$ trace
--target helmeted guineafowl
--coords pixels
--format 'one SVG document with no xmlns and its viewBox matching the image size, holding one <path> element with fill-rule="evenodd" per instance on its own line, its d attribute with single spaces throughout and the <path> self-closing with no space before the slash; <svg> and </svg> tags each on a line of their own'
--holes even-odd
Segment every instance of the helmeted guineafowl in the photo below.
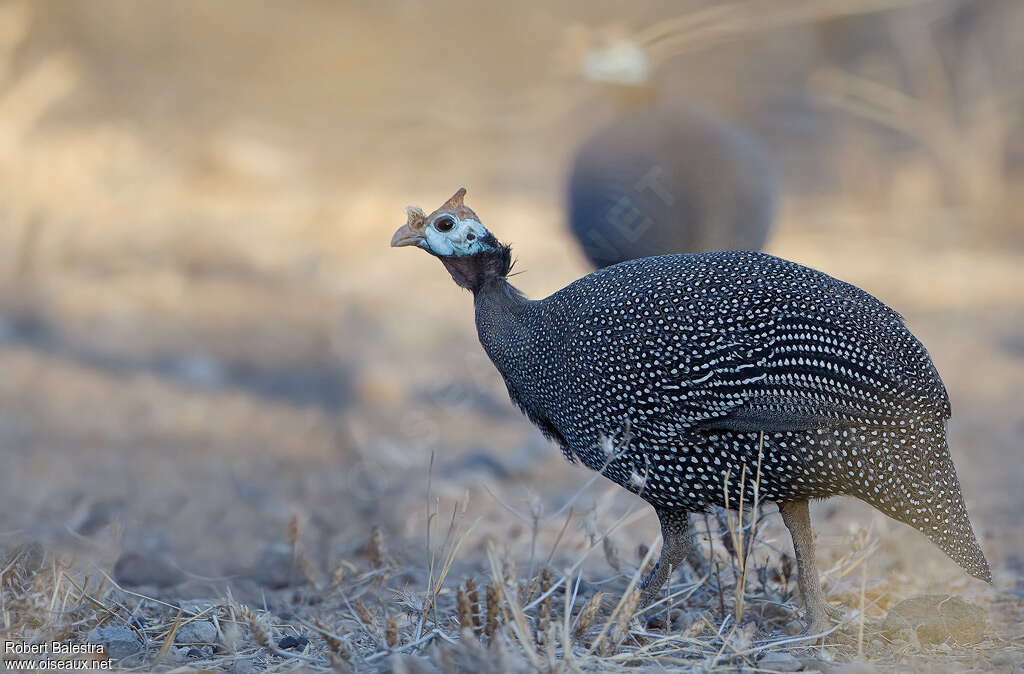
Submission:
<svg viewBox="0 0 1024 674">
<path fill-rule="evenodd" d="M 645 601 L 649 601 L 693 546 L 688 513 L 724 503 L 726 489 L 735 505 L 745 476 L 744 493 L 750 498 L 756 473 L 760 472 L 760 499 L 777 503 L 794 542 L 800 589 L 807 608 L 811 634 L 825 630 L 827 609 L 815 569 L 808 500 L 836 495 L 855 495 L 890 516 L 920 530 L 973 576 L 990 582 L 990 568 L 974 536 L 946 442 L 946 423 L 951 413 L 947 392 L 923 345 L 908 331 L 899 315 L 866 292 L 817 271 L 768 255 L 749 251 L 665 255 L 621 263 L 593 272 L 542 300 L 529 301 L 507 281 L 511 249 L 497 240 L 463 202 L 464 188 L 431 215 L 410 207 L 407 223 L 394 234 L 391 246 L 420 246 L 440 259 L 457 284 L 473 292 L 479 340 L 506 382 L 511 399 L 572 460 L 578 460 L 653 504 L 664 534 L 659 563 L 645 581 Z"/>
<path fill-rule="evenodd" d="M 750 133 L 696 107 L 674 100 L 658 100 L 629 108 L 621 118 L 587 138 L 575 154 L 567 185 L 568 225 L 590 262 L 598 268 L 632 259 L 670 253 L 722 250 L 759 250 L 764 246 L 774 219 L 777 185 L 773 163 L 759 141 Z"/>
</svg>

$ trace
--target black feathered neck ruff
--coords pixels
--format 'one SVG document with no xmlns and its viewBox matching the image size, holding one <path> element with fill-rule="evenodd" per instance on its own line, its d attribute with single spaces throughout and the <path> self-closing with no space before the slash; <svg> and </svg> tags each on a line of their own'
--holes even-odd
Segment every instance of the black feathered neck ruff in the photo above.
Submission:
<svg viewBox="0 0 1024 674">
<path fill-rule="evenodd" d="M 494 249 L 472 255 L 439 257 L 451 275 L 453 279 L 458 285 L 471 291 L 475 295 L 491 281 L 504 280 L 508 275 L 513 265 L 510 246 L 498 243 Z"/>
</svg>

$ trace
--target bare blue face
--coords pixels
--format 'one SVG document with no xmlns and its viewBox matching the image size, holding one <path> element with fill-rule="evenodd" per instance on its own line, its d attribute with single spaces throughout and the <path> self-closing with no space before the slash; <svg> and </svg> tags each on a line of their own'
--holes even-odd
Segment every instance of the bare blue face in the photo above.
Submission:
<svg viewBox="0 0 1024 674">
<path fill-rule="evenodd" d="M 465 189 L 461 188 L 448 201 L 428 216 L 418 207 L 409 207 L 407 223 L 396 231 L 391 241 L 392 247 L 407 246 L 417 246 L 441 258 L 466 257 L 504 250 L 496 239 L 484 226 L 473 211 L 463 204 Z"/>
<path fill-rule="evenodd" d="M 493 236 L 479 221 L 470 218 L 460 219 L 455 214 L 441 213 L 433 218 L 425 227 L 422 241 L 419 245 L 435 255 L 442 257 L 472 255 L 494 249 L 496 242 Z"/>
</svg>

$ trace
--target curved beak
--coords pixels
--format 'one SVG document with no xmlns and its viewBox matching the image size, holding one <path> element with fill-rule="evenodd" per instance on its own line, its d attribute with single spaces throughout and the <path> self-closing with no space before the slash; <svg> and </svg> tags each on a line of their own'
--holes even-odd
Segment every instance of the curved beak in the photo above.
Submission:
<svg viewBox="0 0 1024 674">
<path fill-rule="evenodd" d="M 407 224 L 399 228 L 394 234 L 391 241 L 391 247 L 415 246 L 425 239 L 422 234 L 414 230 Z"/>
</svg>

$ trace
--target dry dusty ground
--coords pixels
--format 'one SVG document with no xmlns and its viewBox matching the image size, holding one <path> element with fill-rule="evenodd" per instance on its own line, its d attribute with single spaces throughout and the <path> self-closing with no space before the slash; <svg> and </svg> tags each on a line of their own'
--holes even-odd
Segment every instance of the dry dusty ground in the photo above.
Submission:
<svg viewBox="0 0 1024 674">
<path fill-rule="evenodd" d="M 697 519 L 710 569 L 676 574 L 667 603 L 635 617 L 627 595 L 658 535 L 654 515 L 630 494 L 564 461 L 514 409 L 475 340 L 470 300 L 428 256 L 386 248 L 409 202 L 432 208 L 463 182 L 474 208 L 520 257 L 518 286 L 540 298 L 587 271 L 561 227 L 560 169 L 573 140 L 607 112 L 554 74 L 527 88 L 541 55 L 494 58 L 517 47 L 505 31 L 469 29 L 506 20 L 453 5 L 438 14 L 416 5 L 229 12 L 198 3 L 139 12 L 114 3 L 95 13 L 42 4 L 17 42 L 0 103 L 0 276 L 0 548 L 0 627 L 4 639 L 97 641 L 96 628 L 132 630 L 121 668 L 219 671 L 616 669 L 767 670 L 797 665 L 823 671 L 1021 671 L 1024 665 L 1024 552 L 1021 443 L 1024 438 L 1024 256 L 1012 201 L 988 203 L 985 219 L 959 201 L 938 206 L 933 167 L 915 154 L 872 154 L 863 138 L 829 135 L 786 155 L 789 190 L 769 250 L 858 284 L 898 309 L 932 353 L 952 397 L 951 446 L 976 529 L 994 569 L 992 587 L 970 579 L 920 535 L 849 499 L 819 503 L 814 510 L 827 596 L 845 607 L 849 621 L 813 649 L 785 639 L 800 627 L 794 580 L 787 571 L 788 539 L 770 505 L 748 557 L 744 594 L 737 591 L 736 527 L 717 515 Z M 984 609 L 988 627 L 975 643 L 926 644 L 914 634 L 882 630 L 888 610 L 909 596 L 954 594 Z M 745 73 L 808 39 L 792 32 L 710 50 L 705 66 Z M 534 35 L 549 59 L 572 12 L 531 6 L 507 20 Z M 831 183 L 799 179 L 804 154 L 842 154 Z M 693 87 L 743 117 L 744 105 L 696 68 Z M 450 33 L 462 42 L 423 51 Z M 768 650 L 793 659 L 760 660 Z M 1 25 L 19 25 L 17 9 Z"/>
</svg>

